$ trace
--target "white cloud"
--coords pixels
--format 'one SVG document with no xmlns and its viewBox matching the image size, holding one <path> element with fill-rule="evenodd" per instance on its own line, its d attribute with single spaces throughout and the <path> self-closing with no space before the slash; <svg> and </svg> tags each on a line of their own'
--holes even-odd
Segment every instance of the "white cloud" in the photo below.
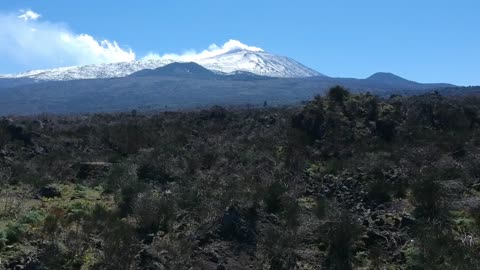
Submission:
<svg viewBox="0 0 480 270">
<path fill-rule="evenodd" d="M 256 47 L 251 46 L 241 43 L 240 41 L 231 39 L 225 43 L 220 47 L 215 44 L 211 44 L 208 49 L 202 51 L 198 53 L 194 51 L 188 51 L 182 54 L 165 54 L 161 55 L 154 53 L 150 53 L 142 58 L 145 60 L 155 59 L 164 60 L 169 60 L 185 62 L 192 61 L 196 61 L 212 57 L 232 51 L 237 50 L 264 51 L 263 49 Z"/>
<path fill-rule="evenodd" d="M 135 60 L 136 56 L 132 50 L 121 47 L 117 42 L 108 40 L 99 40 L 88 34 L 79 34 L 72 31 L 64 24 L 49 22 L 41 19 L 42 15 L 29 9 L 27 10 L 20 10 L 20 14 L 10 14 L 0 13 L 0 71 L 11 73 L 35 69 L 42 69 L 104 63 L 127 62 Z M 141 59 L 165 59 L 182 62 L 196 61 L 216 56 L 231 51 L 241 49 L 256 51 L 264 51 L 260 48 L 246 45 L 237 40 L 229 40 L 221 46 L 214 44 L 210 45 L 208 49 L 198 52 L 191 50 L 180 54 L 170 53 L 161 55 L 156 53 L 150 53 Z"/>
<path fill-rule="evenodd" d="M 47 68 L 63 66 L 118 62 L 130 61 L 135 60 L 135 53 L 130 49 L 125 49 L 121 47 L 115 41 L 103 40 L 98 40 L 87 34 L 77 34 L 68 29 L 64 24 L 52 23 L 46 21 L 38 20 L 41 15 L 31 10 L 26 10 L 19 14 L 0 14 L 0 56 L 2 68 L 7 64 L 27 69 Z"/>
<path fill-rule="evenodd" d="M 20 11 L 22 14 L 18 16 L 19 19 L 23 19 L 25 21 L 32 20 L 36 20 L 40 18 L 41 16 L 41 15 L 31 10 L 25 10 L 27 11 L 21 10 Z"/>
</svg>

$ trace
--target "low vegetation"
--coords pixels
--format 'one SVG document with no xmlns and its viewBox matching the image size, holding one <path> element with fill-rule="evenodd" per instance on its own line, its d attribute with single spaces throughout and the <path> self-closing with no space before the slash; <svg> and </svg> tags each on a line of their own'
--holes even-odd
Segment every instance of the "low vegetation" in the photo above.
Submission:
<svg viewBox="0 0 480 270">
<path fill-rule="evenodd" d="M 207 110 L 184 112 L 97 114 L 65 116 L 45 115 L 3 118 L 0 122 L 0 269 L 348 269 L 479 269 L 480 265 L 480 99 L 476 97 L 445 97 L 434 93 L 411 97 L 393 96 L 385 100 L 369 94 L 353 94 L 341 87 L 334 87 L 324 96 L 319 96 L 299 107 L 270 107 L 230 110 L 217 106 Z"/>
</svg>

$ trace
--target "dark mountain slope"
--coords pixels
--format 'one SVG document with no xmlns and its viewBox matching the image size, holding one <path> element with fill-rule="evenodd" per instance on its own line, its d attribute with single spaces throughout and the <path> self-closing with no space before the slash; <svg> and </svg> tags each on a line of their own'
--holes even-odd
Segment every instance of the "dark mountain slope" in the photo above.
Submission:
<svg viewBox="0 0 480 270">
<path fill-rule="evenodd" d="M 214 78 L 218 75 L 213 72 L 196 63 L 192 62 L 184 63 L 179 63 L 175 62 L 152 70 L 151 69 L 147 69 L 136 72 L 130 75 L 129 77 L 141 77 L 164 76 L 180 77 L 197 78 Z"/>
<path fill-rule="evenodd" d="M 408 80 L 396 75 L 391 73 L 382 72 L 378 72 L 365 79 L 365 81 L 376 84 L 384 86 L 389 86 L 397 89 L 401 88 L 406 89 L 417 89 L 436 88 L 449 87 L 454 86 L 450 84 L 440 83 L 420 83 L 413 81 Z"/>
<path fill-rule="evenodd" d="M 265 101 L 272 105 L 295 103 L 312 98 L 314 95 L 321 94 L 330 87 L 337 85 L 342 85 L 353 92 L 369 92 L 383 96 L 388 96 L 392 94 L 417 94 L 451 86 L 447 84 L 423 84 L 406 80 L 392 74 L 382 73 L 377 73 L 366 79 L 332 78 L 326 76 L 305 78 L 288 79 L 265 77 L 246 72 L 238 72 L 231 74 L 221 74 L 215 73 L 195 63 L 174 63 L 154 70 L 144 70 L 122 78 L 42 82 L 25 85 L 20 82 L 16 85 L 9 82 L 8 87 L 0 87 L 0 115 L 11 114 L 62 113 L 94 112 L 107 111 L 121 111 L 135 109 L 169 109 L 192 108 L 214 105 L 228 105 L 261 104 Z"/>
<path fill-rule="evenodd" d="M 38 80 L 27 78 L 0 78 L 0 89 L 5 88 L 18 86 L 22 85 L 33 84 L 39 82 Z"/>
</svg>

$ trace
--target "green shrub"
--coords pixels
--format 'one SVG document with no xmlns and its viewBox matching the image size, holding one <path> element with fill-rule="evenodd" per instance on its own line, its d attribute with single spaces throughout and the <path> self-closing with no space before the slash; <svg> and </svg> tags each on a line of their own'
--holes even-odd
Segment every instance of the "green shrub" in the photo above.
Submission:
<svg viewBox="0 0 480 270">
<path fill-rule="evenodd" d="M 333 158 L 326 161 L 324 166 L 323 168 L 323 172 L 326 174 L 333 174 L 333 175 L 337 174 L 344 169 L 345 165 L 345 163 L 342 159 L 334 158 Z"/>
<path fill-rule="evenodd" d="M 316 200 L 316 204 L 314 210 L 314 214 L 317 215 L 315 216 L 321 220 L 325 218 L 327 215 L 327 210 L 329 206 L 328 203 L 327 199 L 323 196 L 319 196 Z"/>
<path fill-rule="evenodd" d="M 91 203 L 88 201 L 75 201 L 74 203 L 69 206 L 67 210 L 68 210 L 67 217 L 70 222 L 77 221 L 79 221 L 85 218 L 90 214 L 91 210 Z"/>
<path fill-rule="evenodd" d="M 115 193 L 115 200 L 122 216 L 124 217 L 132 212 L 133 203 L 137 195 L 141 192 L 146 189 L 146 184 L 138 181 L 137 174 L 137 168 L 135 164 L 129 163 L 123 163 L 119 164 L 116 164 L 111 168 L 109 173 L 106 178 L 106 191 Z"/>
<path fill-rule="evenodd" d="M 421 252 L 419 248 L 415 246 L 410 246 L 405 250 L 406 268 L 410 270 L 419 270 L 424 269 L 424 266 L 422 260 L 422 256 Z"/>
<path fill-rule="evenodd" d="M 103 269 L 120 270 L 128 270 L 132 269 L 135 263 L 135 258 L 140 250 L 140 243 L 136 238 L 134 229 L 131 225 L 119 220 L 113 220 L 108 224 L 108 228 L 102 235 L 103 244 L 102 249 L 102 262 L 104 265 Z"/>
<path fill-rule="evenodd" d="M 41 222 L 45 219 L 46 215 L 45 212 L 41 211 L 33 210 L 24 214 L 19 218 L 18 222 L 22 224 L 37 224 Z"/>
<path fill-rule="evenodd" d="M 479 232 L 480 234 L 480 205 L 478 205 L 470 209 L 470 215 L 473 219 L 475 223 L 475 228 L 478 234 Z"/>
<path fill-rule="evenodd" d="M 4 144 L 5 145 L 12 140 L 12 136 L 10 132 L 9 133 L 8 125 L 10 124 L 8 120 L 2 119 L 0 121 L 0 148 L 3 148 Z"/>
<path fill-rule="evenodd" d="M 380 138 L 384 139 L 386 141 L 391 141 L 395 138 L 395 133 L 396 123 L 391 120 L 385 119 L 381 119 L 376 122 L 376 131 Z"/>
<path fill-rule="evenodd" d="M 104 205 L 100 204 L 95 204 L 92 208 L 91 212 L 85 219 L 83 223 L 83 229 L 86 233 L 91 234 L 97 235 L 101 232 L 108 228 L 108 224 L 114 220 L 118 219 L 118 213 L 115 211 L 110 211 L 106 209 Z"/>
<path fill-rule="evenodd" d="M 171 235 L 170 237 L 167 237 L 161 241 L 157 241 L 152 244 L 152 247 L 154 254 L 166 254 L 171 258 L 175 259 L 164 261 L 163 266 L 167 269 L 191 269 L 193 255 L 194 245 L 193 241 L 187 236 L 183 234 L 175 234 L 175 236 Z M 147 268 L 141 269 L 154 269 L 157 267 Z"/>
<path fill-rule="evenodd" d="M 138 225 L 141 232 L 146 233 L 155 233 L 159 230 L 168 231 L 170 226 L 171 221 L 174 216 L 174 205 L 173 201 L 156 193 L 147 192 L 139 195 L 134 202 L 132 214 L 136 220 Z"/>
<path fill-rule="evenodd" d="M 412 196 L 413 202 L 415 206 L 415 215 L 419 217 L 434 218 L 438 217 L 445 213 L 445 200 L 444 193 L 441 186 L 439 182 L 430 177 L 425 177 L 427 178 L 422 178 L 413 184 L 412 191 Z"/>
<path fill-rule="evenodd" d="M 157 183 L 164 184 L 168 182 L 172 182 L 174 180 L 165 170 L 165 168 L 151 164 L 145 164 L 141 166 L 137 169 L 137 171 L 138 179 L 142 181 L 151 181 Z"/>
<path fill-rule="evenodd" d="M 178 193 L 179 193 L 176 200 L 179 208 L 185 210 L 191 211 L 194 209 L 198 208 L 202 203 L 203 198 L 198 187 L 193 187 L 188 185 L 184 185 L 182 184 Z"/>
<path fill-rule="evenodd" d="M 137 153 L 139 149 L 147 145 L 148 132 L 145 127 L 141 126 L 137 123 L 132 121 L 122 121 L 124 122 L 117 123 L 107 126 L 104 139 L 117 150 L 120 154 L 125 155 L 133 154 Z"/>
<path fill-rule="evenodd" d="M 294 228 L 300 225 L 299 214 L 300 216 L 300 208 L 297 201 L 294 199 L 290 198 L 288 203 L 286 205 L 285 209 L 283 213 L 283 217 L 285 221 L 285 225 L 289 228 Z"/>
<path fill-rule="evenodd" d="M 407 264 L 407 269 L 417 270 L 424 269 L 477 269 L 479 264 L 478 254 L 476 248 L 462 244 L 460 240 L 455 238 L 450 227 L 423 224 L 420 228 L 417 228 L 415 232 L 416 238 L 412 244 L 407 250 L 406 254 Z"/>
<path fill-rule="evenodd" d="M 132 213 L 133 207 L 134 202 L 137 196 L 143 189 L 138 185 L 133 185 L 131 186 L 127 186 L 122 188 L 116 197 L 117 205 L 120 211 L 121 216 L 124 217 L 131 213 Z"/>
<path fill-rule="evenodd" d="M 381 179 L 377 179 L 373 181 L 368 185 L 367 197 L 368 201 L 372 202 L 376 204 L 382 204 L 387 202 L 391 200 L 390 193 L 391 188 L 391 184 L 386 181 L 387 180 Z"/>
<path fill-rule="evenodd" d="M 3 245 L 16 243 L 21 241 L 22 237 L 29 232 L 31 225 L 35 225 L 41 223 L 45 218 L 45 213 L 40 211 L 35 211 L 35 210 L 26 213 L 20 216 L 15 222 L 11 222 L 7 224 L 3 230 L 0 230 L 0 247 Z"/>
<path fill-rule="evenodd" d="M 337 220 L 328 224 L 329 235 L 328 236 L 329 248 L 327 262 L 328 266 L 332 269 L 344 270 L 348 270 L 352 269 L 353 247 L 354 242 L 361 236 L 361 227 L 355 223 L 348 213 L 344 212 Z"/>
<path fill-rule="evenodd" d="M 8 241 L 6 232 L 4 231 L 6 230 L 0 229 L 0 251 L 2 251 L 5 246 L 7 246 Z"/>
<path fill-rule="evenodd" d="M 297 237 L 295 233 L 289 230 L 283 230 L 280 228 L 270 227 L 266 229 L 265 241 L 263 247 L 267 256 L 269 260 L 269 269 L 274 270 L 283 270 L 294 269 L 296 264 L 297 259 L 294 251 L 298 241 Z"/>
<path fill-rule="evenodd" d="M 124 187 L 128 187 L 134 185 L 138 183 L 137 172 L 137 168 L 134 164 L 130 163 L 119 163 L 113 165 L 107 175 L 105 181 L 104 179 L 105 185 L 105 192 L 115 192 Z"/>
<path fill-rule="evenodd" d="M 267 188 L 264 200 L 266 207 L 267 211 L 271 213 L 277 213 L 281 211 L 283 207 L 282 201 L 283 199 L 283 195 L 284 195 L 286 191 L 286 187 L 281 183 L 277 181 L 273 183 Z"/>
<path fill-rule="evenodd" d="M 14 222 L 16 223 L 8 223 L 4 231 L 5 237 L 7 240 L 7 244 L 10 244 L 15 243 L 20 241 L 23 236 L 27 233 L 28 229 L 28 225 Z"/>
<path fill-rule="evenodd" d="M 55 235 L 57 232 L 59 228 L 59 218 L 53 215 L 48 215 L 45 219 L 44 221 L 43 228 L 42 232 L 47 236 L 51 238 L 55 237 Z"/>
</svg>

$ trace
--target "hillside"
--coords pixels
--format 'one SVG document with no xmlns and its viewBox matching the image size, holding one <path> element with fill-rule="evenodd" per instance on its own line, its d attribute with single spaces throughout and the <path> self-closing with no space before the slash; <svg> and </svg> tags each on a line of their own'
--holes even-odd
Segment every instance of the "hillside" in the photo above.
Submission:
<svg viewBox="0 0 480 270">
<path fill-rule="evenodd" d="M 368 92 L 387 97 L 392 94 L 417 94 L 453 86 L 448 84 L 424 84 L 390 76 L 380 79 L 372 77 L 366 79 L 334 78 L 323 76 L 304 78 L 274 78 L 241 71 L 227 74 L 214 72 L 194 63 L 173 63 L 156 69 L 146 69 L 123 78 L 55 81 L 28 83 L 24 81 L 19 82 L 15 80 L 5 82 L 18 84 L 13 86 L 0 87 L 0 115 L 17 114 L 26 115 L 44 113 L 84 113 L 128 111 L 133 109 L 142 111 L 155 110 L 170 110 L 203 108 L 215 105 L 229 106 L 250 105 L 256 106 L 262 105 L 265 100 L 272 105 L 286 105 L 297 104 L 303 101 L 308 100 L 319 94 L 323 94 L 328 88 L 337 85 L 343 85 L 353 92 Z"/>
<path fill-rule="evenodd" d="M 217 106 L 201 110 L 149 113 L 138 112 L 82 115 L 49 115 L 3 118 L 0 123 L 0 269 L 309 269 L 477 269 L 479 264 L 480 238 L 480 99 L 476 97 L 445 97 L 437 93 L 405 97 L 396 96 L 386 99 L 369 94 L 353 94 L 340 87 L 336 87 L 300 106 L 229 109 Z"/>
<path fill-rule="evenodd" d="M 217 75 L 213 71 L 209 70 L 198 64 L 193 62 L 185 63 L 179 63 L 175 62 L 155 69 L 147 69 L 136 72 L 128 76 L 135 77 L 151 77 L 160 76 L 183 77 L 194 77 L 210 79 L 215 77 Z"/>
</svg>

